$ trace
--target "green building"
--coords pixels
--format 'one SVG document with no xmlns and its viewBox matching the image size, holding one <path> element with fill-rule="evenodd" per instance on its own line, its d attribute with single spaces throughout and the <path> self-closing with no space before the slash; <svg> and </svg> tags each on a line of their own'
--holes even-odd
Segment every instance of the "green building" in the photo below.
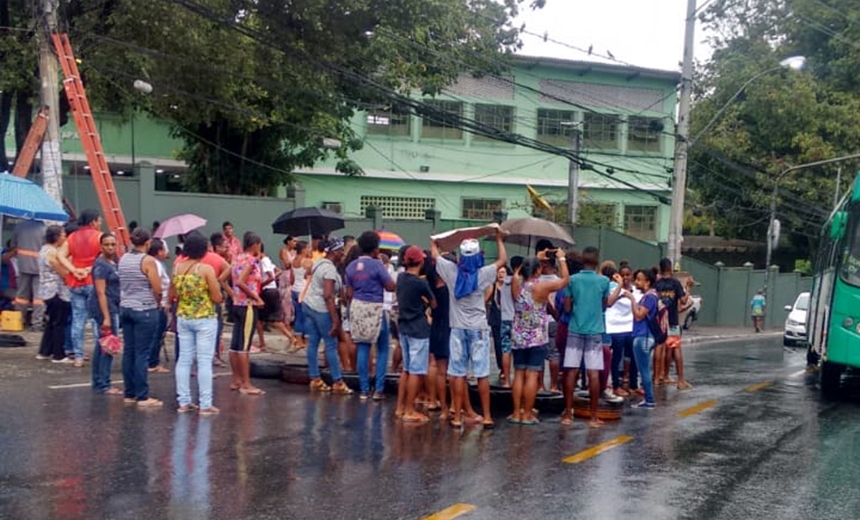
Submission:
<svg viewBox="0 0 860 520">
<path fill-rule="evenodd" d="M 520 56 L 508 76 L 463 77 L 440 96 L 425 101 L 458 116 L 566 150 L 573 146 L 574 132 L 580 132 L 580 153 L 588 164 L 580 173 L 580 222 L 585 225 L 602 225 L 651 242 L 665 242 L 668 232 L 670 182 L 674 141 L 674 114 L 679 73 L 625 66 Z M 532 213 L 532 203 L 525 186 L 531 185 L 549 204 L 558 207 L 557 215 L 565 215 L 569 164 L 568 158 L 486 138 L 438 121 L 382 107 L 357 115 L 352 122 L 358 134 L 365 138 L 364 148 L 352 155 L 366 175 L 349 179 L 334 170 L 334 161 L 296 172 L 296 186 L 280 193 L 296 205 L 328 207 L 349 218 L 363 216 L 370 205 L 381 209 L 385 219 L 422 220 L 428 210 L 438 210 L 442 219 L 492 220 L 499 211 L 513 217 Z M 134 163 L 149 162 L 154 170 L 154 192 L 143 178 L 118 186 L 128 220 L 150 218 L 150 193 L 178 192 L 185 165 L 174 158 L 182 143 L 170 137 L 168 124 L 138 116 L 130 120 L 102 113 L 96 117 L 109 164 L 117 179 L 134 176 Z M 62 149 L 68 175 L 65 185 L 66 196 L 75 203 L 93 203 L 86 162 L 72 121 L 62 128 Z M 11 131 L 6 136 L 7 150 L 15 150 Z"/>
</svg>

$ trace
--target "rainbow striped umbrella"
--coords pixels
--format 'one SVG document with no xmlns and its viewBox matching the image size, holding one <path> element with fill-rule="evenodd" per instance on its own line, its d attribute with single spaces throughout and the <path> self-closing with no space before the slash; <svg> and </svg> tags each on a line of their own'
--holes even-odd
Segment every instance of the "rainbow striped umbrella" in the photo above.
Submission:
<svg viewBox="0 0 860 520">
<path fill-rule="evenodd" d="M 399 235 L 387 230 L 380 230 L 376 232 L 380 237 L 380 250 L 397 250 L 407 244 Z"/>
</svg>

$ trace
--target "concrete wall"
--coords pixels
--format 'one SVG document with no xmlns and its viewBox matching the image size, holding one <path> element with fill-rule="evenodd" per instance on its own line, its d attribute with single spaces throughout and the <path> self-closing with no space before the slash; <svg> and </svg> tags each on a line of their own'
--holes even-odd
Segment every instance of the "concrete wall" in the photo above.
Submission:
<svg viewBox="0 0 860 520">
<path fill-rule="evenodd" d="M 145 164 L 139 167 L 136 176 L 131 178 L 115 177 L 114 181 L 127 221 L 136 220 L 140 225 L 150 227 L 153 221 L 184 213 L 193 213 L 209 220 L 202 231 L 208 233 L 219 231 L 224 220 L 231 220 L 238 235 L 249 229 L 260 233 L 270 253 L 280 248 L 283 236 L 271 233 L 271 223 L 281 214 L 303 204 L 293 199 L 231 196 L 189 193 L 161 192 L 155 190 L 154 168 Z M 701 284 L 693 290 L 705 299 L 700 319 L 702 324 L 750 325 L 749 302 L 756 290 L 764 286 L 764 271 L 745 267 L 716 267 L 685 256 L 681 266 Z M 599 247 L 602 259 L 629 260 L 634 268 L 655 266 L 663 254 L 659 246 L 604 228 L 597 229 L 580 227 L 573 234 L 576 241 L 575 249 L 581 250 L 589 245 Z M 456 228 L 481 225 L 486 222 L 453 219 L 433 220 L 386 220 L 380 214 L 375 218 L 347 218 L 345 229 L 337 231 L 337 235 L 359 235 L 362 231 L 385 229 L 396 233 L 408 243 L 429 247 L 429 235 Z M 768 301 L 767 326 L 780 327 L 786 316 L 782 306 L 792 303 L 798 293 L 809 289 L 812 280 L 795 273 L 774 273 L 767 296 Z M 64 179 L 66 196 L 77 210 L 100 207 L 90 177 L 68 176 Z M 508 256 L 531 254 L 527 247 L 508 245 Z M 488 258 L 495 258 L 497 253 L 493 240 L 485 240 L 483 246 Z M 176 243 L 173 239 L 168 241 L 171 247 Z"/>
</svg>

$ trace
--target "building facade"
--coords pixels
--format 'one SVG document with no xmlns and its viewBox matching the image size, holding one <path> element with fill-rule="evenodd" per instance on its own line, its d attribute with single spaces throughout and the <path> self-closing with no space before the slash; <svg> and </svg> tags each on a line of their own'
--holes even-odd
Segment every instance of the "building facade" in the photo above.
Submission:
<svg viewBox="0 0 860 520">
<path fill-rule="evenodd" d="M 573 148 L 575 131 L 580 133 L 579 154 L 586 162 L 579 175 L 580 224 L 603 225 L 649 241 L 665 241 L 668 233 L 670 183 L 674 142 L 674 115 L 679 74 L 672 72 L 544 58 L 517 57 L 509 76 L 464 77 L 438 97 L 424 100 L 438 109 L 508 134 L 516 134 L 565 151 Z M 423 219 L 428 209 L 439 210 L 443 219 L 492 219 L 499 210 L 511 217 L 530 215 L 534 207 L 525 185 L 529 185 L 556 209 L 554 216 L 566 217 L 569 163 L 568 158 L 474 134 L 441 121 L 383 107 L 358 114 L 351 122 L 358 135 L 364 138 L 364 148 L 352 156 L 366 174 L 359 178 L 344 178 L 331 163 L 296 172 L 307 205 L 326 207 L 348 216 L 363 216 L 368 206 L 381 208 L 386 218 Z"/>
<path fill-rule="evenodd" d="M 623 66 L 519 56 L 507 76 L 464 77 L 434 99 L 423 99 L 436 109 L 509 135 L 514 134 L 550 147 L 557 153 L 572 150 L 578 132 L 578 154 L 585 162 L 579 174 L 580 224 L 608 227 L 648 241 L 665 242 L 668 232 L 670 185 L 674 137 L 674 114 L 679 73 Z M 380 208 L 386 219 L 424 219 L 428 210 L 436 210 L 442 219 L 492 220 L 500 211 L 511 217 L 532 214 L 534 200 L 525 189 L 528 184 L 554 209 L 553 216 L 565 218 L 570 161 L 566 157 L 469 133 L 452 123 L 383 107 L 359 113 L 351 121 L 357 135 L 364 139 L 364 147 L 351 156 L 365 172 L 362 177 L 345 177 L 334 169 L 334 160 L 296 172 L 296 185 L 289 195 L 299 205 L 327 207 L 348 217 L 364 216 L 368 207 Z M 169 124 L 140 116 L 125 118 L 109 114 L 97 114 L 97 122 L 109 165 L 116 176 L 133 176 L 135 163 L 146 162 L 154 165 L 156 191 L 180 191 L 184 164 L 174 158 L 182 144 L 170 136 Z M 64 170 L 72 177 L 89 175 L 73 122 L 62 127 Z M 6 136 L 7 150 L 15 150 L 11 128 Z M 66 196 L 73 202 L 78 196 L 66 189 Z M 71 182 L 68 188 L 77 189 L 78 183 Z"/>
</svg>

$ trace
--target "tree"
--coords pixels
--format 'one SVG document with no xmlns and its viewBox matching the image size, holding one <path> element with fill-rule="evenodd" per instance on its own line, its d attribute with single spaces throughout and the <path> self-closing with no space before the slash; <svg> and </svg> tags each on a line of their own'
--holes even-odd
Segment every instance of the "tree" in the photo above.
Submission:
<svg viewBox="0 0 860 520">
<path fill-rule="evenodd" d="M 0 112 L 0 136 L 4 137 L 0 142 L 0 171 L 7 169 L 7 152 L 4 139 L 10 123 L 14 124 L 16 146 L 16 150 L 20 150 L 26 137 L 33 109 L 33 103 L 38 93 L 36 44 L 32 27 L 32 15 L 30 9 L 33 3 L 22 0 L 0 0 L 0 64 Z M 13 112 L 16 116 L 14 123 L 12 119 Z"/>
<path fill-rule="evenodd" d="M 134 0 L 72 0 L 66 13 L 72 41 L 82 61 L 81 68 L 93 106 L 121 113 L 139 109 L 174 124 L 174 133 L 186 143 L 179 156 L 189 163 L 189 189 L 207 192 L 261 195 L 290 180 L 290 172 L 299 167 L 310 166 L 332 153 L 338 158 L 338 170 L 348 175 L 361 175 L 361 169 L 348 156 L 362 145 L 348 123 L 355 110 L 392 103 L 384 89 L 434 95 L 464 72 L 498 72 L 506 66 L 500 58 L 520 47 L 517 29 L 510 24 L 524 0 L 297 0 L 287 3 L 276 0 L 186 0 L 142 2 Z M 143 79 L 155 87 L 151 96 L 143 96 L 131 87 L 135 79 Z M 344 146 L 332 152 L 322 145 L 322 138 L 337 138 Z M 529 6 L 539 8 L 544 1 L 534 0 Z"/>
<path fill-rule="evenodd" d="M 690 181 L 705 214 L 716 219 L 720 235 L 764 241 L 771 193 L 777 174 L 791 166 L 855 153 L 860 131 L 860 77 L 857 73 L 860 57 L 851 35 L 860 36 L 860 7 L 848 1 L 800 0 L 777 2 L 766 0 L 718 0 L 703 13 L 703 20 L 715 35 L 716 50 L 710 61 L 698 70 L 696 98 L 692 118 L 694 137 L 749 79 L 778 65 L 780 59 L 797 54 L 807 57 L 808 65 L 803 73 L 771 72 L 750 83 L 691 150 Z M 813 252 L 817 234 L 831 207 L 838 164 L 830 167 L 792 172 L 781 180 L 778 215 L 790 240 L 802 257 Z"/>
</svg>

